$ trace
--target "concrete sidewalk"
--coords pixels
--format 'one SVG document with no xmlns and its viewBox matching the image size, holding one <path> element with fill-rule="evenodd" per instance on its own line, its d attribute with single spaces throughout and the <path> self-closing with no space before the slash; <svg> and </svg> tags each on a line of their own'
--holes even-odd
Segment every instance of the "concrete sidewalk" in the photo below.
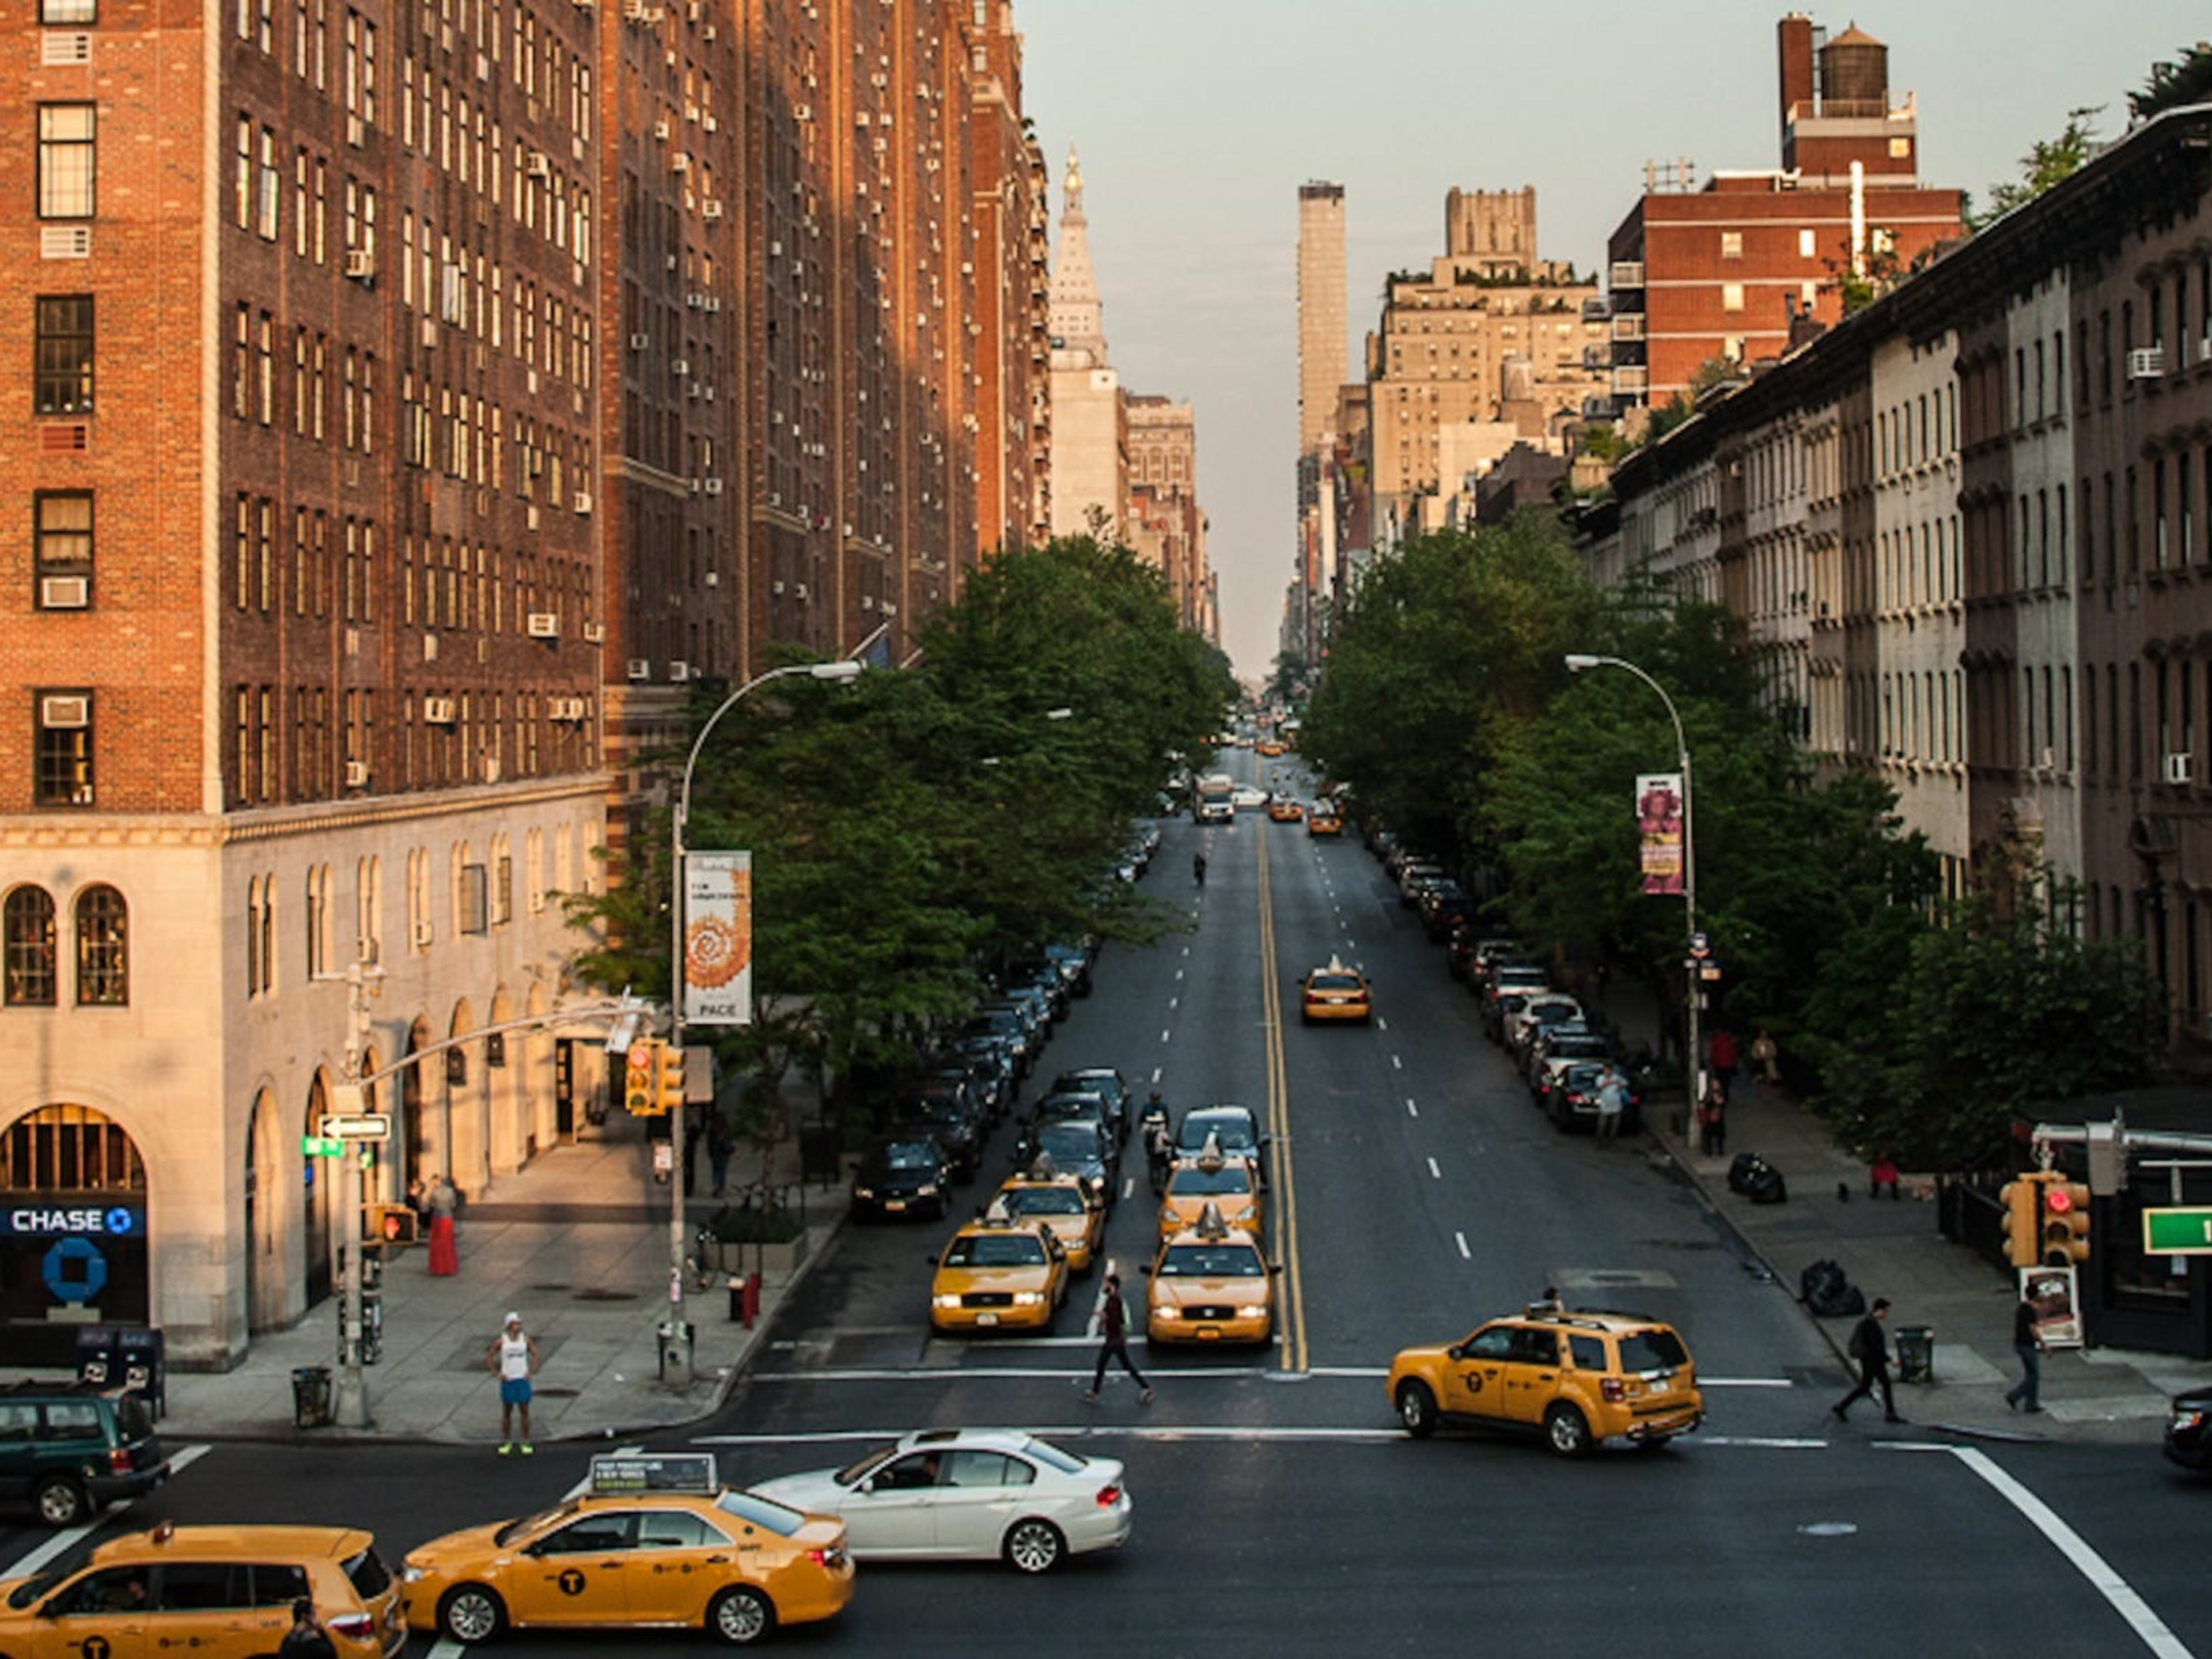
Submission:
<svg viewBox="0 0 2212 1659">
<path fill-rule="evenodd" d="M 679 1391 L 659 1382 L 657 1325 L 669 1315 L 669 1189 L 653 1182 L 641 1124 L 611 1117 L 607 1137 L 550 1149 L 462 1211 L 458 1224 L 460 1272 L 453 1277 L 429 1277 L 424 1246 L 401 1250 L 385 1270 L 382 1359 L 364 1370 L 372 1427 L 367 1431 L 295 1427 L 294 1368 L 335 1364 L 336 1303 L 324 1302 L 291 1330 L 257 1334 L 242 1364 L 225 1374 L 172 1374 L 161 1430 L 169 1439 L 242 1438 L 325 1442 L 366 1437 L 456 1443 L 495 1443 L 500 1419 L 496 1382 L 485 1369 L 484 1352 L 509 1309 L 520 1312 L 541 1352 L 532 1426 L 536 1443 L 646 1434 L 705 1417 L 718 1407 L 781 1304 L 822 1253 L 847 1215 L 846 1184 L 803 1189 L 808 1225 L 803 1249 L 768 1246 L 759 1315 L 750 1329 L 731 1319 L 725 1281 L 702 1293 L 687 1279 L 685 1315 L 696 1328 L 693 1383 Z M 702 1224 L 717 1208 L 702 1174 L 688 1208 L 690 1225 Z M 796 1182 L 796 1151 L 787 1146 L 774 1173 Z M 757 1253 L 746 1246 L 742 1270 L 751 1273 Z"/>
<path fill-rule="evenodd" d="M 1899 1198 L 1870 1198 L 1867 1164 L 1836 1147 L 1823 1121 L 1780 1087 L 1757 1083 L 1747 1067 L 1738 1075 L 1726 1122 L 1726 1157 L 1705 1157 L 1674 1121 L 1679 1108 L 1665 1103 L 1646 1115 L 1647 1138 L 1794 1296 L 1803 1268 L 1823 1258 L 1836 1261 L 1868 1298 L 1890 1299 L 1889 1328 L 1929 1326 L 1934 1342 L 1933 1380 L 1898 1388 L 1898 1410 L 1914 1424 L 1973 1434 L 2069 1442 L 2156 1444 L 2172 1393 L 2212 1382 L 2212 1364 L 2176 1356 L 2109 1349 L 2058 1351 L 2044 1355 L 2039 1415 L 2014 1413 L 2002 1398 L 2021 1375 L 2010 1343 L 2015 1294 L 2011 1279 L 1970 1249 L 1944 1238 L 1938 1230 L 1933 1177 L 1905 1173 Z M 1757 1153 L 1784 1176 L 1789 1198 L 1781 1205 L 1756 1206 L 1727 1187 L 1729 1162 L 1743 1151 Z M 1656 1037 L 1656 1017 L 1618 993 L 1607 1004 L 1630 1042 Z M 1839 1375 L 1856 1374 L 1844 1351 L 1855 1317 L 1814 1320 L 1838 1356 Z M 1879 1413 L 1861 1406 L 1856 1415 L 1875 1421 Z"/>
</svg>

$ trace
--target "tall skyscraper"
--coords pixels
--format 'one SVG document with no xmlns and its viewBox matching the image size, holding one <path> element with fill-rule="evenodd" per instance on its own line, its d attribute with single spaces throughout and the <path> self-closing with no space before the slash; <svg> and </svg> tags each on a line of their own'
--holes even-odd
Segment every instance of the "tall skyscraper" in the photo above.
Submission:
<svg viewBox="0 0 2212 1659">
<path fill-rule="evenodd" d="M 1127 507 L 1129 478 L 1126 400 L 1116 372 L 1110 367 L 1103 328 L 1103 308 L 1089 253 L 1083 176 L 1072 145 L 1063 180 L 1063 209 L 1050 285 L 1051 522 L 1056 538 L 1085 534 L 1102 513 L 1109 532 L 1117 531 Z"/>
<path fill-rule="evenodd" d="M 1301 456 L 1315 452 L 1330 427 L 1340 386 L 1348 376 L 1344 189 L 1340 184 L 1314 180 L 1299 189 L 1297 270 L 1299 376 L 1299 441 Z"/>
</svg>

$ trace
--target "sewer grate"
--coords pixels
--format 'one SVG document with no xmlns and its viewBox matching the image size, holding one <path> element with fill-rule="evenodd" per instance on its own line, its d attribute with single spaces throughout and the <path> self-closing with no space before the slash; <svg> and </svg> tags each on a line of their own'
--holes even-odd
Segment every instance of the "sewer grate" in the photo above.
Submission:
<svg viewBox="0 0 2212 1659">
<path fill-rule="evenodd" d="M 633 1302 L 640 1298 L 635 1292 L 598 1287 L 586 1287 L 571 1292 L 573 1299 L 582 1301 L 602 1302 Z"/>
<path fill-rule="evenodd" d="M 568 1284 L 547 1282 L 532 1284 L 528 1287 L 532 1291 L 547 1293 L 566 1293 L 573 1288 Z"/>
</svg>

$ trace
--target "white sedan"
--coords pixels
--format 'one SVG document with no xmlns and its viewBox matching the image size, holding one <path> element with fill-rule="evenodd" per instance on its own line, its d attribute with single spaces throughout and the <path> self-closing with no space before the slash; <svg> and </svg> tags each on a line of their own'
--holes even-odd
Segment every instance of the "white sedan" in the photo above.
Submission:
<svg viewBox="0 0 2212 1659">
<path fill-rule="evenodd" d="M 1231 805 L 1237 810 L 1255 810 L 1265 807 L 1271 798 L 1269 792 L 1253 785 L 1240 785 L 1232 789 Z"/>
<path fill-rule="evenodd" d="M 755 1492 L 812 1514 L 837 1516 L 846 1522 L 849 1549 L 856 1559 L 1001 1559 L 1020 1571 L 1040 1574 L 1060 1564 L 1067 1555 L 1121 1547 L 1132 1529 L 1132 1508 L 1119 1461 L 1084 1457 L 1018 1431 L 965 1429 L 917 1431 L 843 1468 L 791 1475 L 751 1485 Z"/>
</svg>

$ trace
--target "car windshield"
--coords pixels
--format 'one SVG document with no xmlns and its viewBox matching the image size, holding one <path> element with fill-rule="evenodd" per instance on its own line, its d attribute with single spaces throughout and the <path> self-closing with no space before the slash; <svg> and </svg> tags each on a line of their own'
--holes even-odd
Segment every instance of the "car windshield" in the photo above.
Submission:
<svg viewBox="0 0 2212 1659">
<path fill-rule="evenodd" d="M 1355 975 L 1317 972 L 1310 977 L 1310 988 L 1319 991 L 1356 991 L 1361 988 L 1361 981 Z"/>
<path fill-rule="evenodd" d="M 926 1097 L 908 1099 L 902 1108 L 901 1115 L 915 1120 L 941 1124 L 957 1123 L 963 1115 L 958 1104 L 950 1098 Z"/>
<path fill-rule="evenodd" d="M 1039 1116 L 1066 1118 L 1093 1118 L 1103 1115 L 1106 1105 L 1102 1097 L 1094 1093 L 1054 1093 L 1040 1101 L 1036 1109 Z"/>
<path fill-rule="evenodd" d="M 957 1237 L 947 1248 L 941 1261 L 945 1267 L 994 1267 L 1042 1266 L 1047 1259 L 1042 1241 L 1032 1232 L 966 1234 Z"/>
<path fill-rule="evenodd" d="M 1249 1245 L 1235 1243 L 1194 1243 L 1170 1246 L 1156 1272 L 1158 1277 L 1258 1278 L 1264 1273 L 1256 1251 Z"/>
<path fill-rule="evenodd" d="M 1063 1121 L 1047 1125 L 1039 1131 L 1036 1139 L 1036 1148 L 1062 1164 L 1098 1162 L 1103 1156 L 1097 1130 L 1091 1123 Z"/>
<path fill-rule="evenodd" d="M 1178 1146 L 1194 1152 L 1203 1146 L 1209 1134 L 1215 1136 L 1223 1148 L 1249 1150 L 1256 1147 L 1256 1133 L 1249 1116 L 1242 1112 L 1231 1113 L 1194 1112 L 1185 1116 L 1180 1129 Z"/>
<path fill-rule="evenodd" d="M 1571 1091 L 1595 1091 L 1604 1073 L 1604 1066 L 1597 1064 L 1578 1063 L 1566 1067 L 1563 1075 L 1564 1085 Z"/>
<path fill-rule="evenodd" d="M 806 1523 L 807 1516 L 802 1512 L 747 1491 L 733 1489 L 725 1490 L 716 1499 L 715 1508 L 724 1513 L 788 1538 Z"/>
<path fill-rule="evenodd" d="M 1550 1041 L 1549 1054 L 1554 1059 L 1571 1058 L 1601 1057 L 1606 1054 L 1607 1048 L 1607 1039 L 1593 1033 L 1554 1036 Z"/>
<path fill-rule="evenodd" d="M 494 1535 L 494 1544 L 503 1547 L 567 1516 L 574 1508 L 574 1504 L 564 1504 L 512 1521 L 501 1528 Z"/>
<path fill-rule="evenodd" d="M 40 1600 L 78 1569 L 73 1567 L 50 1567 L 27 1578 L 9 1595 L 8 1604 L 11 1608 L 21 1609 Z"/>
<path fill-rule="evenodd" d="M 891 1170 L 915 1170 L 930 1168 L 937 1163 L 938 1155 L 933 1144 L 923 1141 L 906 1141 L 886 1144 L 879 1149 L 882 1164 Z"/>
<path fill-rule="evenodd" d="M 1210 1170 L 1196 1166 L 1186 1166 L 1177 1170 L 1170 1178 L 1168 1191 L 1170 1196 L 1212 1196 L 1249 1194 L 1252 1189 L 1249 1170 L 1240 1163 Z"/>
<path fill-rule="evenodd" d="M 1079 1192 L 1068 1186 L 1018 1188 L 1003 1194 L 1007 1210 L 1017 1216 L 1082 1215 L 1087 1208 Z"/>
<path fill-rule="evenodd" d="M 1626 1333 L 1619 1338 L 1620 1364 L 1623 1372 L 1646 1372 L 1659 1370 L 1677 1368 L 1687 1364 L 1689 1357 L 1682 1342 L 1674 1331 L 1662 1327 Z"/>
<path fill-rule="evenodd" d="M 1054 1092 L 1089 1093 L 1108 1097 L 1120 1091 L 1116 1080 L 1111 1074 L 1102 1072 L 1075 1072 L 1062 1074 L 1054 1084 Z"/>
<path fill-rule="evenodd" d="M 867 1475 L 875 1467 L 896 1453 L 898 1448 L 895 1445 L 869 1452 L 860 1459 L 835 1472 L 832 1478 L 839 1486 L 852 1486 Z"/>
</svg>

